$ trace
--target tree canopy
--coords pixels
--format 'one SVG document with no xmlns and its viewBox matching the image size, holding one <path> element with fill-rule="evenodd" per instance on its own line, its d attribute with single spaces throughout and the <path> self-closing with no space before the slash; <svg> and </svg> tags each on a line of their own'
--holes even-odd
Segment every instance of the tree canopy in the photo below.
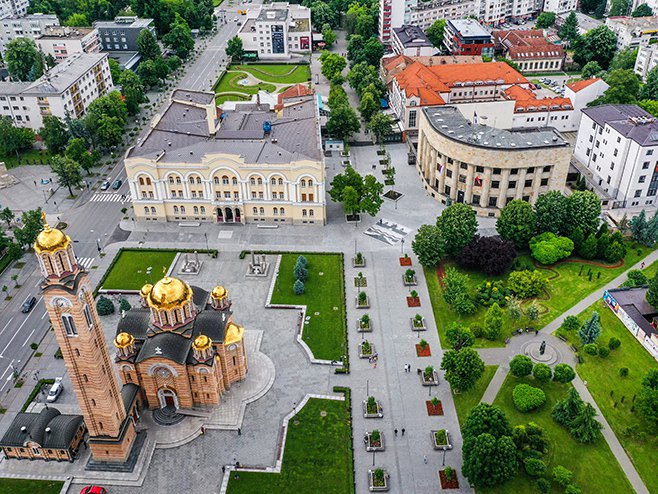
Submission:
<svg viewBox="0 0 658 494">
<path fill-rule="evenodd" d="M 456 203 L 447 207 L 437 219 L 437 225 L 446 243 L 446 251 L 449 256 L 457 256 L 462 250 L 467 245 L 473 240 L 477 230 L 477 222 L 475 212 L 470 206 L 462 203 Z"/>
<path fill-rule="evenodd" d="M 631 14 L 632 17 L 644 17 L 653 16 L 653 13 L 651 8 L 645 3 L 639 5 L 638 6 Z"/>
<path fill-rule="evenodd" d="M 553 12 L 544 11 L 537 17 L 536 21 L 536 29 L 546 29 L 551 27 L 555 24 L 556 18 L 556 14 Z"/>
<path fill-rule="evenodd" d="M 617 35 L 605 25 L 601 25 L 589 31 L 585 34 L 576 39 L 573 43 L 574 53 L 573 57 L 575 62 L 582 66 L 591 61 L 596 61 L 603 69 L 607 69 L 613 57 L 617 47 Z"/>
<path fill-rule="evenodd" d="M 430 268 L 436 267 L 445 254 L 445 243 L 438 227 L 434 225 L 421 225 L 412 242 L 412 249 L 414 253 L 423 267 Z"/>
<path fill-rule="evenodd" d="M 43 56 L 32 39 L 24 37 L 19 37 L 10 41 L 6 44 L 4 58 L 9 74 L 14 81 L 34 81 L 40 77 L 43 73 L 44 65 Z"/>
<path fill-rule="evenodd" d="M 496 223 L 496 230 L 502 238 L 513 242 L 517 248 L 525 248 L 535 232 L 536 228 L 536 216 L 531 205 L 527 201 L 521 200 L 511 200 L 502 210 L 500 216 Z"/>
<path fill-rule="evenodd" d="M 47 115 L 43 117 L 43 126 L 39 132 L 43 140 L 51 154 L 60 154 L 65 149 L 70 137 L 68 130 L 64 122 L 56 116 Z"/>
<path fill-rule="evenodd" d="M 30 148 L 36 139 L 32 129 L 19 127 L 15 126 L 11 117 L 7 116 L 0 116 L 0 155 L 18 154 L 19 152 Z"/>
<path fill-rule="evenodd" d="M 558 34 L 561 39 L 572 43 L 579 37 L 578 30 L 578 23 L 576 14 L 573 10 L 566 18 L 559 31 Z"/>
<path fill-rule="evenodd" d="M 377 214 L 383 202 L 381 195 L 383 191 L 383 184 L 377 181 L 373 175 L 367 175 L 363 177 L 350 166 L 348 166 L 344 173 L 336 175 L 331 183 L 331 188 L 328 192 L 333 201 L 343 203 L 344 208 L 346 213 L 357 214 L 361 212 L 365 212 L 373 216 Z"/>
<path fill-rule="evenodd" d="M 445 378 L 455 390 L 462 391 L 467 391 L 473 387 L 484 371 L 484 363 L 477 352 L 473 349 L 469 347 L 463 347 L 459 351 L 453 350 L 447 350 L 444 354 L 441 364 L 441 369 L 445 370 Z"/>
<path fill-rule="evenodd" d="M 446 19 L 439 19 L 433 23 L 430 27 L 426 29 L 425 33 L 427 37 L 434 47 L 439 48 L 439 49 L 443 48 L 443 41 L 444 31 L 446 23 Z"/>
<path fill-rule="evenodd" d="M 233 37 L 234 38 L 229 39 L 226 48 L 226 54 L 234 60 L 239 61 L 243 59 L 244 53 L 243 43 L 241 38 L 237 36 Z"/>
</svg>

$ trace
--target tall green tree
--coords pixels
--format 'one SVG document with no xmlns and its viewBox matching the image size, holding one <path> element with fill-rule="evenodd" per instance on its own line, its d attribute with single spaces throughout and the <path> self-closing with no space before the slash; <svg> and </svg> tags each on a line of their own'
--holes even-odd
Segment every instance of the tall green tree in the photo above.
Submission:
<svg viewBox="0 0 658 494">
<path fill-rule="evenodd" d="M 570 432 L 577 441 L 583 443 L 591 443 L 596 441 L 601 438 L 601 434 L 602 424 L 596 419 L 597 413 L 593 406 L 589 403 L 585 403 L 580 412 L 571 422 Z"/>
<path fill-rule="evenodd" d="M 310 5 L 312 25 L 318 30 L 325 24 L 329 24 L 330 26 L 334 26 L 336 22 L 336 13 L 329 4 L 320 0 L 316 0 Z"/>
<path fill-rule="evenodd" d="M 53 172 L 57 176 L 59 185 L 68 188 L 70 195 L 73 196 L 73 192 L 72 188 L 80 185 L 82 181 L 81 169 L 79 164 L 68 158 L 60 156 L 53 156 L 51 159 L 51 168 Z"/>
<path fill-rule="evenodd" d="M 36 209 L 37 210 L 24 211 L 21 216 L 21 221 L 22 227 L 14 229 L 15 239 L 22 247 L 30 246 L 35 242 L 36 238 L 43 228 L 43 222 L 40 208 Z"/>
<path fill-rule="evenodd" d="M 0 220 L 5 221 L 7 224 L 7 228 L 10 228 L 12 220 L 13 221 L 15 217 L 15 216 L 14 212 L 8 207 L 6 207 L 1 210 L 0 211 Z"/>
<path fill-rule="evenodd" d="M 593 311 L 588 319 L 579 330 L 578 335 L 580 339 L 583 344 L 588 344 L 595 343 L 599 337 L 601 333 L 602 329 L 599 315 L 597 311 Z"/>
<path fill-rule="evenodd" d="M 640 97 L 643 99 L 658 100 L 658 66 L 651 69 L 648 73 L 646 78 L 646 82 L 642 88 Z"/>
<path fill-rule="evenodd" d="M 70 137 L 68 130 L 64 122 L 56 116 L 48 115 L 43 117 L 43 126 L 39 133 L 51 154 L 60 154 L 66 146 Z"/>
<path fill-rule="evenodd" d="M 390 116 L 381 112 L 376 112 L 371 118 L 367 125 L 367 129 L 375 136 L 377 142 L 381 144 L 384 142 L 384 138 L 393 132 L 394 119 Z"/>
<path fill-rule="evenodd" d="M 14 81 L 34 81 L 40 77 L 43 73 L 44 64 L 42 55 L 39 51 L 35 43 L 32 39 L 24 37 L 19 37 L 10 41 L 6 44 L 4 58 L 9 74 Z"/>
<path fill-rule="evenodd" d="M 194 47 L 194 40 L 191 33 L 191 30 L 187 22 L 177 13 L 170 30 L 162 39 L 165 45 L 171 48 L 178 57 L 184 60 L 188 58 L 189 55 Z"/>
<path fill-rule="evenodd" d="M 112 58 L 108 58 L 108 63 L 110 70 L 111 77 L 114 84 L 116 84 L 120 79 L 121 74 L 123 70 L 120 65 L 119 62 Z"/>
<path fill-rule="evenodd" d="M 121 76 L 120 83 L 122 88 L 121 91 L 123 95 L 127 110 L 130 115 L 136 115 L 139 111 L 141 104 L 146 101 L 144 86 L 140 78 L 132 70 L 125 70 Z"/>
<path fill-rule="evenodd" d="M 16 127 L 13 122 L 12 118 L 8 116 L 0 116 L 0 155 L 6 155 L 15 154 L 18 156 L 19 152 L 31 148 L 35 140 L 35 136 L 32 129 L 26 128 Z"/>
<path fill-rule="evenodd" d="M 331 188 L 328 192 L 333 201 L 343 203 L 346 212 L 350 211 L 354 214 L 361 212 L 365 212 L 373 216 L 377 214 L 383 202 L 381 195 L 383 191 L 383 184 L 377 181 L 373 175 L 362 176 L 348 165 L 344 173 L 336 175 L 331 183 Z"/>
<path fill-rule="evenodd" d="M 447 254 L 454 257 L 458 255 L 464 247 L 472 241 L 477 231 L 477 222 L 475 212 L 470 206 L 462 203 L 456 203 L 447 207 L 437 219 L 437 225 L 446 243 L 446 250 Z"/>
<path fill-rule="evenodd" d="M 597 231 L 600 223 L 601 207 L 601 202 L 597 195 L 591 191 L 575 191 L 567 200 L 568 207 L 567 224 L 568 233 L 573 233 L 576 229 L 580 229 L 585 238 L 589 234 Z"/>
<path fill-rule="evenodd" d="M 426 35 L 434 47 L 439 48 L 443 48 L 443 43 L 444 31 L 446 23 L 446 19 L 439 19 L 432 24 L 425 32 Z"/>
<path fill-rule="evenodd" d="M 137 71 L 137 73 L 144 86 L 149 87 L 157 87 L 160 83 L 160 79 L 157 73 L 155 63 L 153 60 L 147 60 L 139 64 Z"/>
<path fill-rule="evenodd" d="M 326 23 L 322 26 L 322 31 L 323 40 L 327 49 L 330 49 L 336 41 L 337 37 L 330 24 Z"/>
<path fill-rule="evenodd" d="M 422 266 L 430 269 L 436 267 L 445 254 L 445 243 L 437 226 L 433 225 L 421 225 L 412 242 L 412 249 Z"/>
<path fill-rule="evenodd" d="M 484 363 L 477 352 L 473 349 L 469 347 L 464 347 L 458 351 L 452 350 L 445 351 L 441 364 L 441 369 L 445 370 L 445 378 L 454 390 L 462 392 L 467 391 L 473 387 L 484 371 Z"/>
<path fill-rule="evenodd" d="M 381 104 L 379 100 L 375 98 L 371 92 L 365 92 L 362 96 L 361 100 L 358 107 L 359 112 L 364 121 L 368 124 L 374 115 L 378 113 L 381 108 Z"/>
<path fill-rule="evenodd" d="M 557 401 L 552 410 L 551 415 L 556 422 L 562 426 L 568 429 L 570 428 L 573 421 L 578 415 L 585 404 L 574 387 L 570 387 L 566 397 L 564 399 Z"/>
<path fill-rule="evenodd" d="M 504 411 L 500 407 L 486 403 L 480 403 L 471 409 L 465 423 L 462 428 L 462 436 L 464 440 L 464 448 L 465 450 L 468 442 L 478 436 L 485 433 L 493 435 L 496 438 L 512 435 L 512 429 Z"/>
<path fill-rule="evenodd" d="M 501 214 L 496 223 L 496 229 L 501 238 L 512 241 L 516 247 L 522 249 L 527 247 L 529 240 L 534 236 L 536 229 L 536 216 L 531 205 L 527 201 L 519 200 L 512 200 L 502 209 Z"/>
<path fill-rule="evenodd" d="M 488 340 L 495 341 L 499 337 L 502 330 L 503 322 L 503 311 L 498 304 L 499 303 L 494 302 L 487 311 L 485 315 L 485 334 Z"/>
<path fill-rule="evenodd" d="M 579 36 L 578 31 L 578 22 L 577 17 L 575 11 L 572 11 L 566 18 L 558 33 L 559 37 L 563 40 L 573 43 Z"/>
<path fill-rule="evenodd" d="M 653 16 L 653 13 L 651 8 L 645 3 L 639 5 L 638 6 L 631 14 L 632 17 L 644 17 Z"/>
<path fill-rule="evenodd" d="M 88 150 L 86 143 L 83 138 L 75 138 L 70 141 L 65 153 L 65 156 L 69 159 L 79 164 L 81 169 L 87 172 L 88 175 L 91 175 L 91 169 L 99 163 L 100 157 L 98 152 Z"/>
<path fill-rule="evenodd" d="M 605 25 L 601 25 L 589 31 L 585 34 L 576 39 L 573 43 L 574 53 L 573 57 L 575 62 L 582 66 L 591 61 L 597 61 L 602 68 L 607 69 L 612 59 L 617 48 L 617 35 Z"/>
<path fill-rule="evenodd" d="M 568 220 L 568 205 L 567 198 L 559 191 L 550 191 L 539 196 L 536 201 L 534 208 L 536 220 L 536 228 L 538 233 L 550 232 L 559 235 L 566 231 L 566 223 Z"/>
<path fill-rule="evenodd" d="M 551 27 L 555 24 L 556 18 L 556 14 L 553 12 L 543 11 L 537 18 L 535 22 L 537 29 L 546 29 Z"/>
<path fill-rule="evenodd" d="M 91 25 L 86 14 L 82 13 L 74 13 L 67 19 L 64 25 L 70 27 L 90 27 Z"/>
<path fill-rule="evenodd" d="M 638 395 L 636 406 L 638 416 L 648 423 L 653 427 L 658 426 L 658 369 L 650 369 L 642 381 L 642 387 Z"/>
<path fill-rule="evenodd" d="M 658 308 L 658 273 L 650 280 L 649 287 L 647 291 L 645 296 L 648 303 L 652 306 Z"/>
<path fill-rule="evenodd" d="M 471 347 L 474 343 L 475 339 L 471 331 L 460 326 L 458 323 L 454 322 L 446 332 L 446 339 L 449 343 L 452 349 L 458 351 L 466 347 Z"/>
<path fill-rule="evenodd" d="M 84 120 L 86 128 L 93 142 L 102 148 L 108 149 L 121 143 L 123 136 L 123 130 L 128 118 L 128 113 L 125 101 L 118 91 L 114 91 L 93 101 L 87 109 L 87 113 Z"/>
<path fill-rule="evenodd" d="M 237 61 L 242 60 L 244 53 L 243 43 L 241 37 L 236 36 L 230 39 L 229 38 L 226 48 L 226 53 L 232 60 Z"/>
<path fill-rule="evenodd" d="M 609 14 L 611 16 L 626 16 L 629 14 L 631 7 L 631 0 L 611 0 L 611 6 Z"/>
<path fill-rule="evenodd" d="M 347 65 L 347 60 L 338 53 L 334 53 L 324 50 L 319 57 L 321 64 L 321 73 L 330 81 L 340 74 Z"/>
<path fill-rule="evenodd" d="M 609 71 L 604 78 L 609 87 L 605 92 L 603 96 L 592 102 L 592 105 L 603 104 L 635 104 L 640 93 L 640 82 L 639 78 L 632 69 L 627 70 L 621 69 Z"/>
<path fill-rule="evenodd" d="M 339 138 L 346 142 L 348 142 L 352 135 L 360 129 L 360 124 L 355 110 L 351 106 L 345 105 L 336 108 L 332 108 L 326 127 L 327 132 L 331 135 Z"/>
<path fill-rule="evenodd" d="M 581 72 L 581 77 L 584 79 L 589 79 L 593 77 L 600 77 L 604 72 L 598 62 L 594 61 L 591 61 L 586 63 Z"/>
<path fill-rule="evenodd" d="M 485 488 L 494 487 L 504 483 L 517 475 L 519 462 L 516 447 L 510 436 L 504 436 L 498 439 L 491 435 L 484 433 L 469 442 L 469 450 L 464 452 L 464 461 L 462 472 L 472 485 L 479 488 Z"/>
<path fill-rule="evenodd" d="M 618 51 L 613 58 L 609 68 L 609 70 L 616 70 L 620 69 L 625 70 L 633 70 L 638 53 L 638 48 L 625 48 L 625 49 Z"/>
<path fill-rule="evenodd" d="M 379 77 L 378 71 L 376 67 L 365 62 L 361 62 L 354 65 L 348 74 L 347 79 L 351 87 L 356 91 L 359 96 L 369 87 L 372 85 L 374 86 L 373 94 L 377 94 L 381 95 L 385 88 Z"/>
<path fill-rule="evenodd" d="M 143 29 L 139 34 L 136 41 L 138 51 L 142 61 L 153 60 L 160 56 L 161 56 L 161 50 L 155 37 L 148 29 Z"/>
<path fill-rule="evenodd" d="M 453 311 L 462 316 L 470 314 L 475 311 L 475 306 L 469 294 L 469 276 L 452 267 L 447 268 L 442 281 L 444 286 L 443 295 L 444 299 Z"/>
<path fill-rule="evenodd" d="M 98 119 L 94 134 L 97 145 L 106 151 L 121 144 L 123 140 L 124 125 L 120 121 L 118 117 L 103 115 Z"/>
</svg>

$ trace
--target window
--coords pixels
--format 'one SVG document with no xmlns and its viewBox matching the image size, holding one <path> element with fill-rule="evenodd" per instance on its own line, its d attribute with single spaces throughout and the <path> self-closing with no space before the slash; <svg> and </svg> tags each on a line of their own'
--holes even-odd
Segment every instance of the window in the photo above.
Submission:
<svg viewBox="0 0 658 494">
<path fill-rule="evenodd" d="M 634 196 L 635 198 L 636 196 L 636 198 L 641 196 L 642 191 L 643 190 L 639 189 L 635 191 Z"/>
<path fill-rule="evenodd" d="M 446 169 L 446 177 L 448 178 L 452 178 L 452 170 L 448 169 Z"/>
<path fill-rule="evenodd" d="M 280 208 L 280 212 L 281 216 L 284 216 L 285 214 L 285 210 L 284 208 Z"/>
<path fill-rule="evenodd" d="M 646 177 L 645 175 L 639 177 L 638 183 L 645 183 Z"/>
<path fill-rule="evenodd" d="M 179 209 L 178 206 L 174 206 L 173 208 L 174 214 L 178 214 L 179 213 Z"/>
<path fill-rule="evenodd" d="M 458 179 L 460 183 L 466 183 L 466 176 L 460 174 Z"/>
<path fill-rule="evenodd" d="M 262 178 L 258 178 L 257 182 L 259 186 L 260 185 L 263 185 L 263 181 Z"/>
<path fill-rule="evenodd" d="M 139 183 L 140 185 L 144 185 L 144 180 L 141 176 L 139 179 Z"/>
<path fill-rule="evenodd" d="M 548 166 L 544 166 L 543 168 L 543 172 L 550 172 L 552 167 L 549 164 Z"/>
<path fill-rule="evenodd" d="M 492 181 L 491 184 L 491 188 L 496 189 L 498 189 L 500 185 L 500 181 Z"/>
<path fill-rule="evenodd" d="M 302 216 L 305 217 L 307 216 L 307 211 L 308 210 L 304 209 L 302 211 Z"/>
<path fill-rule="evenodd" d="M 259 211 L 260 215 L 264 215 L 265 213 L 265 212 L 263 207 L 260 207 Z"/>
<path fill-rule="evenodd" d="M 205 212 L 205 207 L 203 206 L 201 206 L 200 209 L 201 214 L 205 214 L 206 210 Z"/>
<path fill-rule="evenodd" d="M 281 185 L 283 185 L 283 179 L 281 178 L 278 179 L 278 184 Z"/>
<path fill-rule="evenodd" d="M 90 327 L 93 325 L 93 321 L 92 319 L 90 310 L 88 305 L 86 304 L 85 303 L 83 310 L 88 327 Z"/>
<path fill-rule="evenodd" d="M 499 168 L 494 168 L 493 170 L 493 174 L 499 174 L 501 173 L 501 169 Z"/>
<path fill-rule="evenodd" d="M 472 204 L 477 205 L 481 204 L 480 203 L 480 196 L 478 195 L 473 195 L 472 198 Z"/>
<path fill-rule="evenodd" d="M 238 183 L 237 178 L 233 177 L 232 179 L 232 183 L 233 185 L 237 185 Z"/>
<path fill-rule="evenodd" d="M 309 211 L 309 215 L 310 217 L 314 217 L 314 210 L 310 209 Z"/>
<path fill-rule="evenodd" d="M 485 172 L 484 171 L 484 167 L 482 166 L 476 166 L 476 172 L 481 173 Z"/>
<path fill-rule="evenodd" d="M 154 215 L 156 214 L 156 209 L 155 207 L 151 207 L 151 214 L 155 214 Z"/>
<path fill-rule="evenodd" d="M 614 149 L 613 153 L 613 157 L 614 156 L 616 157 L 618 154 L 618 149 Z"/>
<path fill-rule="evenodd" d="M 531 179 L 529 180 L 525 180 L 524 185 L 524 187 L 531 187 L 532 185 L 532 181 Z"/>
<path fill-rule="evenodd" d="M 416 126 L 417 116 L 417 111 L 415 110 L 411 110 L 409 113 L 409 127 L 414 127 Z"/>
<path fill-rule="evenodd" d="M 543 186 L 547 186 L 548 184 L 548 179 L 546 178 L 542 178 L 544 179 L 541 179 L 540 185 Z"/>
<path fill-rule="evenodd" d="M 313 187 L 313 180 L 309 180 L 308 183 L 308 187 Z"/>
<path fill-rule="evenodd" d="M 647 151 L 646 155 L 649 156 L 653 155 L 653 149 L 651 149 Z"/>
<path fill-rule="evenodd" d="M 516 181 L 509 181 L 508 184 L 508 188 L 512 188 L 512 189 L 516 188 Z"/>
<path fill-rule="evenodd" d="M 214 184 L 217 184 L 215 185 L 219 184 L 219 179 L 218 177 L 214 177 Z"/>
<path fill-rule="evenodd" d="M 279 208 L 275 207 L 273 209 L 273 215 L 278 215 L 278 209 Z"/>
<path fill-rule="evenodd" d="M 253 185 L 257 184 L 256 183 L 254 178 L 252 177 L 250 180 L 250 184 Z"/>
<path fill-rule="evenodd" d="M 180 209 L 181 214 L 186 214 L 185 206 L 181 206 Z"/>
<path fill-rule="evenodd" d="M 306 180 L 302 179 L 300 183 L 301 185 L 301 187 L 305 188 L 306 186 Z"/>
<path fill-rule="evenodd" d="M 170 176 L 168 180 L 170 184 L 173 184 L 174 182 L 174 178 Z"/>
<path fill-rule="evenodd" d="M 469 166 L 465 163 L 460 163 L 460 168 L 466 170 L 468 167 Z"/>
<path fill-rule="evenodd" d="M 517 175 L 518 173 L 518 169 L 513 169 L 510 171 L 510 175 Z"/>
<path fill-rule="evenodd" d="M 176 177 L 176 182 L 177 184 L 181 184 L 181 179 L 180 177 Z"/>
<path fill-rule="evenodd" d="M 490 197 L 489 199 L 488 206 L 491 207 L 496 207 L 497 203 L 497 198 L 495 197 Z"/>
<path fill-rule="evenodd" d="M 196 206 L 194 206 L 193 209 L 195 215 L 198 215 L 198 207 Z"/>
<path fill-rule="evenodd" d="M 444 188 L 444 193 L 449 196 L 451 192 L 451 187 L 447 185 Z"/>
<path fill-rule="evenodd" d="M 271 185 L 276 185 L 276 180 L 277 179 L 273 178 L 271 180 Z"/>
<path fill-rule="evenodd" d="M 258 215 L 258 211 L 257 207 L 253 207 L 253 213 L 254 215 Z"/>
<path fill-rule="evenodd" d="M 62 322 L 67 335 L 68 336 L 77 336 L 78 334 L 74 324 L 73 317 L 67 314 L 62 316 Z"/>
</svg>

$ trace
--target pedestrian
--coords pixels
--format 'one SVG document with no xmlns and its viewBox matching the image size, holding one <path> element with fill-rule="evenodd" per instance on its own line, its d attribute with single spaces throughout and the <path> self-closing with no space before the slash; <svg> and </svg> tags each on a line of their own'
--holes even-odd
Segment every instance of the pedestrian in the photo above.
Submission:
<svg viewBox="0 0 658 494">
<path fill-rule="evenodd" d="M 397 427 L 395 430 L 394 428 L 394 434 L 397 438 L 398 431 Z"/>
<path fill-rule="evenodd" d="M 427 456 L 428 455 L 424 455 L 423 459 L 425 464 L 426 464 L 428 463 Z"/>
<path fill-rule="evenodd" d="M 535 335 L 537 336 L 539 332 L 539 331 L 537 328 L 535 331 Z"/>
<path fill-rule="evenodd" d="M 422 371 L 419 367 L 417 370 L 417 375 L 421 375 Z"/>
<path fill-rule="evenodd" d="M 33 180 L 35 187 L 37 184 L 36 180 Z"/>
<path fill-rule="evenodd" d="M 645 265 L 645 262 L 642 262 L 641 265 L 641 269 L 644 269 Z"/>
<path fill-rule="evenodd" d="M 224 464 L 222 467 L 222 472 L 225 473 L 225 470 L 226 468 Z"/>
<path fill-rule="evenodd" d="M 401 431 L 401 435 L 404 436 L 405 434 L 405 428 L 402 428 Z"/>
<path fill-rule="evenodd" d="M 241 427 L 240 429 L 239 427 L 237 431 L 239 436 L 241 435 Z"/>
<path fill-rule="evenodd" d="M 373 368 L 376 369 L 377 367 L 377 361 L 375 360 Z"/>
<path fill-rule="evenodd" d="M 404 370 L 405 374 L 407 371 L 407 366 L 405 363 Z"/>
<path fill-rule="evenodd" d="M 408 366 L 408 371 L 410 374 L 411 370 L 411 364 L 407 364 Z"/>
</svg>

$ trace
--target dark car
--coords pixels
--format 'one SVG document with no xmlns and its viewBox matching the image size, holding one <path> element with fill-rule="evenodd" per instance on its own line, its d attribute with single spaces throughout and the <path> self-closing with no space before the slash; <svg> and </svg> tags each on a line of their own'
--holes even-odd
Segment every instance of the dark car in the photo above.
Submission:
<svg viewBox="0 0 658 494">
<path fill-rule="evenodd" d="M 108 494 L 108 492 L 104 487 L 98 486 L 86 486 L 81 490 L 80 494 Z"/>
<path fill-rule="evenodd" d="M 25 313 L 29 313 L 32 309 L 36 303 L 36 297 L 32 296 L 29 296 L 25 301 L 22 306 L 21 312 Z"/>
<path fill-rule="evenodd" d="M 121 187 L 122 183 L 122 182 L 119 178 L 112 183 L 112 188 L 113 190 L 117 190 Z"/>
<path fill-rule="evenodd" d="M 101 184 L 100 189 L 100 190 L 105 191 L 106 189 L 107 191 L 110 186 L 110 182 L 109 181 L 105 181 Z"/>
</svg>

